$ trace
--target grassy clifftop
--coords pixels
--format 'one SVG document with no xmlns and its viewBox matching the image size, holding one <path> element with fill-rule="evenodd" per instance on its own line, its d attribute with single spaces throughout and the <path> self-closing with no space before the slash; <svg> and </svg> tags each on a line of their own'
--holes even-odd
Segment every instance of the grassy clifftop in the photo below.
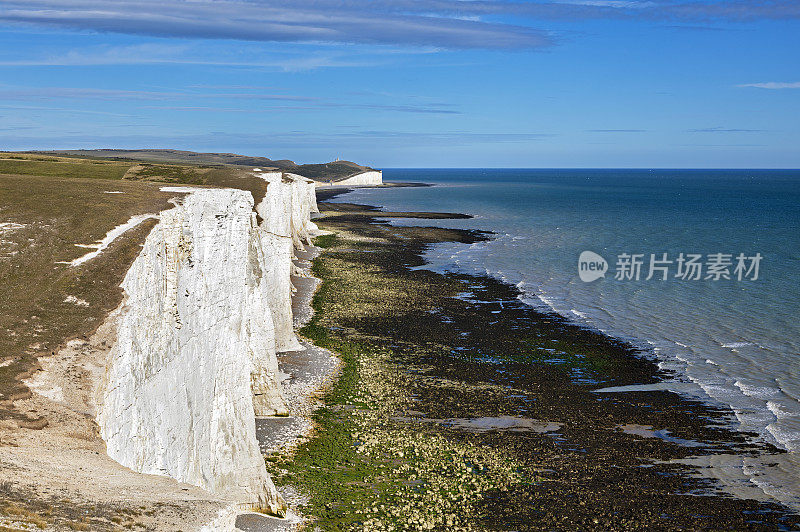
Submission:
<svg viewBox="0 0 800 532">
<path fill-rule="evenodd" d="M 34 175 L 50 177 L 73 177 L 111 179 L 121 179 L 133 164 L 114 161 L 99 161 L 75 159 L 60 157 L 10 153 L 0 153 L 0 174 L 25 175 Z"/>
<path fill-rule="evenodd" d="M 319 181 L 339 181 L 366 171 L 372 170 L 372 168 L 364 166 L 348 161 L 337 161 L 328 163 L 300 165 L 290 171 L 300 174 L 305 177 Z"/>
<path fill-rule="evenodd" d="M 32 152 L 13 154 L 18 157 L 29 156 L 47 159 L 62 159 L 75 158 L 98 163 L 105 162 L 111 164 L 116 163 L 120 165 L 139 163 L 157 165 L 184 166 L 206 168 L 220 168 L 227 167 L 272 169 L 292 172 L 319 181 L 338 181 L 373 168 L 348 161 L 338 161 L 316 164 L 299 164 L 287 159 L 272 160 L 266 157 L 257 157 L 228 153 L 203 153 L 166 149 L 128 150 L 100 149 L 98 150 L 67 150 Z"/>
<path fill-rule="evenodd" d="M 218 186 L 249 190 L 258 204 L 266 192 L 267 183 L 242 167 L 219 167 L 120 160 L 108 160 L 38 154 L 0 153 L 0 309 L 0 410 L 0 418 L 16 418 L 25 426 L 37 427 L 38 419 L 14 408 L 14 402 L 31 394 L 22 380 L 36 370 L 38 357 L 56 352 L 69 338 L 89 334 L 102 320 L 106 313 L 117 306 L 121 298 L 119 283 L 139 250 L 139 245 L 155 222 L 149 221 L 123 235 L 103 254 L 85 265 L 73 268 L 64 264 L 86 253 L 86 247 L 103 238 L 107 231 L 127 221 L 131 216 L 162 211 L 170 207 L 169 200 L 176 194 L 160 191 L 164 184 Z"/>
</svg>

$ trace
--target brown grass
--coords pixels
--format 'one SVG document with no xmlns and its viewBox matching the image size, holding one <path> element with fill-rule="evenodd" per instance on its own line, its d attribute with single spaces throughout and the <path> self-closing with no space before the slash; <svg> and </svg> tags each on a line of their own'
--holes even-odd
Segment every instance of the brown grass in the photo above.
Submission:
<svg viewBox="0 0 800 532">
<path fill-rule="evenodd" d="M 9 516 L 19 521 L 34 525 L 41 529 L 48 527 L 48 522 L 39 514 L 21 506 L 11 503 L 7 503 L 0 507 L 0 512 L 4 515 Z"/>
<path fill-rule="evenodd" d="M 12 522 L 25 526 L 25 530 L 30 530 L 30 524 L 42 529 L 51 527 L 60 530 L 83 530 L 104 531 L 119 530 L 123 527 L 128 529 L 145 527 L 141 522 L 134 520 L 142 514 L 138 511 L 117 504 L 105 503 L 79 503 L 64 499 L 52 498 L 45 500 L 34 497 L 26 490 L 0 486 L 0 517 L 5 517 Z M 7 530 L 17 530 L 0 526 L 0 532 Z"/>
<path fill-rule="evenodd" d="M 13 412 L 13 399 L 27 397 L 30 391 L 19 381 L 35 369 L 37 356 L 53 354 L 69 338 L 89 334 L 99 325 L 105 315 L 119 304 L 122 295 L 119 285 L 130 264 L 138 254 L 141 243 L 155 222 L 151 220 L 126 233 L 98 257 L 80 266 L 72 268 L 57 262 L 73 260 L 89 251 L 74 244 L 90 244 L 102 238 L 108 230 L 126 221 L 135 214 L 160 211 L 170 206 L 167 200 L 176 194 L 160 192 L 156 183 L 48 177 L 25 175 L 0 175 L 0 222 L 21 224 L 21 228 L 0 234 L 0 326 L 0 369 L 0 417 L 13 417 L 29 428 L 42 428 L 46 420 Z M 88 302 L 90 306 L 79 306 L 64 300 L 71 295 Z M 123 194 L 104 194 L 109 190 L 123 191 Z"/>
</svg>

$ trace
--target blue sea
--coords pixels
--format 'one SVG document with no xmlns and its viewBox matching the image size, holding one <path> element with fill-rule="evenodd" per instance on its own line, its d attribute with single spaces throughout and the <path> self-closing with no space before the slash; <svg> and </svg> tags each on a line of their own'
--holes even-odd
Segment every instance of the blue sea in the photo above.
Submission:
<svg viewBox="0 0 800 532">
<path fill-rule="evenodd" d="M 795 504 L 800 494 L 800 330 L 800 170 L 652 170 L 384 169 L 384 181 L 425 182 L 436 186 L 420 188 L 359 189 L 339 200 L 372 204 L 391 210 L 444 211 L 472 214 L 471 220 L 424 221 L 428 224 L 495 231 L 493 240 L 470 245 L 444 244 L 431 247 L 426 254 L 429 269 L 491 275 L 518 286 L 529 304 L 555 311 L 585 325 L 633 342 L 675 375 L 669 388 L 731 407 L 731 422 L 738 428 L 789 452 L 779 468 L 738 465 L 740 477 L 767 494 Z M 606 275 L 588 283 L 579 278 L 578 259 L 583 251 L 594 252 L 607 262 Z M 686 265 L 689 259 L 696 265 L 691 271 Z M 419 220 L 391 222 L 419 224 Z"/>
</svg>

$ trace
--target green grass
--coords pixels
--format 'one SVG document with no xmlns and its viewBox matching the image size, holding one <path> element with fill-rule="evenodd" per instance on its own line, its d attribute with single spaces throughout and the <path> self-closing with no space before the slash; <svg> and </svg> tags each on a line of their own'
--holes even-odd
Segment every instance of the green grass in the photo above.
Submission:
<svg viewBox="0 0 800 532">
<path fill-rule="evenodd" d="M 314 164 L 304 164 L 288 170 L 290 171 L 318 181 L 337 181 L 372 169 L 371 168 L 363 166 L 347 161 L 337 161 L 328 163 Z"/>
<path fill-rule="evenodd" d="M 332 247 L 337 244 L 337 236 L 334 234 L 329 234 L 325 235 L 322 235 L 314 239 L 314 245 L 323 249 Z"/>
<path fill-rule="evenodd" d="M 204 180 L 204 174 L 208 171 L 205 169 L 187 166 L 142 164 L 131 178 L 134 179 L 143 179 L 186 184 L 203 184 Z"/>
<path fill-rule="evenodd" d="M 327 269 L 324 259 L 318 259 L 314 263 L 312 269 L 315 276 L 326 279 L 315 295 L 312 303 L 315 313 L 311 321 L 298 332 L 313 341 L 315 345 L 334 350 L 343 362 L 342 371 L 334 386 L 327 393 L 325 399 L 326 407 L 319 410 L 314 414 L 314 420 L 320 431 L 320 437 L 316 437 L 300 446 L 293 458 L 285 457 L 268 457 L 267 466 L 280 483 L 288 483 L 301 486 L 313 496 L 308 508 L 327 530 L 339 530 L 348 529 L 359 521 L 352 509 L 365 507 L 373 498 L 367 493 L 351 486 L 381 471 L 381 466 L 356 452 L 353 435 L 356 430 L 355 423 L 339 415 L 333 408 L 356 401 L 355 390 L 359 381 L 358 360 L 365 352 L 365 346 L 340 340 L 331 336 L 328 329 L 319 323 L 325 313 L 323 302 L 329 297 L 331 286 L 331 273 Z M 321 247 L 333 243 L 334 234 L 315 238 L 315 244 Z"/>
<path fill-rule="evenodd" d="M 121 179 L 133 164 L 108 161 L 94 161 L 75 159 L 65 159 L 36 157 L 10 156 L 0 153 L 0 174 L 34 175 L 39 176 L 84 178 L 101 179 Z"/>
</svg>

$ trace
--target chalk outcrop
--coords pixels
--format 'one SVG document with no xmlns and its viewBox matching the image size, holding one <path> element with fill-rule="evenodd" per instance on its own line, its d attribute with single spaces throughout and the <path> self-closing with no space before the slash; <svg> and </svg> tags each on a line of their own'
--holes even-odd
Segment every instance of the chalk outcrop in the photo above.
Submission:
<svg viewBox="0 0 800 532">
<path fill-rule="evenodd" d="M 371 186 L 383 184 L 382 177 L 382 171 L 376 170 L 371 170 L 360 173 L 341 180 L 330 183 L 332 185 L 340 186 L 341 185 L 364 186 Z"/>
<path fill-rule="evenodd" d="M 240 505 L 262 508 L 281 515 L 286 507 L 268 476 L 256 439 L 255 416 L 285 415 L 288 411 L 280 389 L 276 352 L 301 348 L 292 329 L 291 280 L 293 249 L 309 239 L 315 229 L 308 216 L 317 209 L 313 182 L 300 177 L 277 174 L 260 174 L 267 182 L 267 193 L 255 210 L 251 193 L 233 189 L 165 189 L 188 193 L 173 209 L 163 212 L 123 281 L 125 296 L 117 323 L 117 333 L 96 398 L 98 423 L 110 457 L 137 472 L 165 475 L 200 487 Z"/>
</svg>

